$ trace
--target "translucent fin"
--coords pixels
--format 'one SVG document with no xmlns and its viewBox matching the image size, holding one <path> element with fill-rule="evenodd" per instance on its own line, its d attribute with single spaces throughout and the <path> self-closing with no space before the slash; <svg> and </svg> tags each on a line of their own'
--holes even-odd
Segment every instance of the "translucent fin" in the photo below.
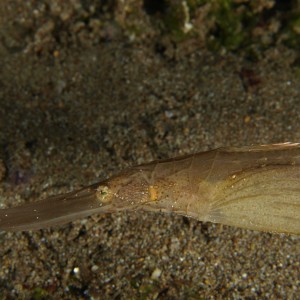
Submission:
<svg viewBox="0 0 300 300">
<path fill-rule="evenodd" d="M 281 233 L 300 234 L 300 166 L 288 166 L 274 165 L 252 170 L 247 170 L 231 177 L 217 186 L 215 195 L 212 201 L 208 219 L 210 221 L 249 229 L 267 231 Z"/>
</svg>

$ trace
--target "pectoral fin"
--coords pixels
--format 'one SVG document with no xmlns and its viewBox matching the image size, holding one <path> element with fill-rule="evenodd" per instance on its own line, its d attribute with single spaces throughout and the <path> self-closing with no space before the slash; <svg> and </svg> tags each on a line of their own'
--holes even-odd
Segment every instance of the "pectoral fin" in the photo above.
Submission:
<svg viewBox="0 0 300 300">
<path fill-rule="evenodd" d="M 267 231 L 281 233 L 300 234 L 300 166 L 275 166 L 263 167 L 259 169 L 249 170 L 233 176 L 217 186 L 216 191 L 211 203 L 211 207 L 208 219 L 210 221 L 249 229 Z"/>
</svg>

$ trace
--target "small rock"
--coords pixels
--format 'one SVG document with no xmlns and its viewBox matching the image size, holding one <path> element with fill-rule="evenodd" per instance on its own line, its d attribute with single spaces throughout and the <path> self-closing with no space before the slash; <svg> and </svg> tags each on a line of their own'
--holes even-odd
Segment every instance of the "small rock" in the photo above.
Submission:
<svg viewBox="0 0 300 300">
<path fill-rule="evenodd" d="M 93 271 L 91 272 L 96 272 L 99 268 L 97 265 L 93 265 L 91 269 Z"/>
<path fill-rule="evenodd" d="M 151 277 L 152 280 L 156 280 L 159 279 L 160 275 L 161 277 L 162 270 L 161 270 L 158 268 L 157 268 L 152 272 Z"/>
</svg>

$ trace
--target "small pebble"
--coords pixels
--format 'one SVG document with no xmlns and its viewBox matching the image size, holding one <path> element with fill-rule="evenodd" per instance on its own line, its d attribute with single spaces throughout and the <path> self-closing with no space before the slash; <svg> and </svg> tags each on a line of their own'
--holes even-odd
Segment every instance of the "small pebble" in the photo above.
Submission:
<svg viewBox="0 0 300 300">
<path fill-rule="evenodd" d="M 93 265 L 91 269 L 93 273 L 94 272 L 97 272 L 99 268 L 97 265 Z"/>
<path fill-rule="evenodd" d="M 158 268 L 157 268 L 152 272 L 151 277 L 151 279 L 155 280 L 159 279 L 159 278 L 161 275 L 162 271 Z"/>
</svg>

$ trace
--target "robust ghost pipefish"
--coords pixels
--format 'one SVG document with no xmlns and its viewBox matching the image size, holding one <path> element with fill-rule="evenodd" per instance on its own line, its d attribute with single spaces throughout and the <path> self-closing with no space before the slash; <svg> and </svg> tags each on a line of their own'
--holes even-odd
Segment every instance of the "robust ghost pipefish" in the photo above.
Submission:
<svg viewBox="0 0 300 300">
<path fill-rule="evenodd" d="M 201 220 L 235 226 L 248 229 L 281 233 L 300 234 L 300 144 L 284 143 L 280 144 L 253 146 L 238 148 L 221 148 L 209 151 L 166 160 L 156 161 L 130 168 L 108 179 L 76 191 L 25 204 L 18 207 L 0 210 L 0 230 L 22 231 L 39 229 L 69 222 L 76 219 L 98 213 L 109 213 L 125 210 L 137 210 L 171 212 Z"/>
</svg>

